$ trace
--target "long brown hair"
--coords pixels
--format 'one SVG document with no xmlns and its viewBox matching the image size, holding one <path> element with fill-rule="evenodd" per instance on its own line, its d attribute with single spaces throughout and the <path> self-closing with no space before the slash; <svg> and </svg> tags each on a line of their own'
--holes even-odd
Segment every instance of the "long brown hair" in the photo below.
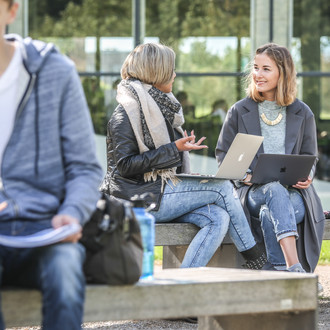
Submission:
<svg viewBox="0 0 330 330">
<path fill-rule="evenodd" d="M 274 43 L 269 43 L 260 47 L 256 50 L 255 55 L 264 54 L 274 61 L 279 71 L 279 78 L 275 95 L 275 99 L 278 105 L 287 106 L 293 103 L 296 97 L 297 90 L 296 83 L 296 73 L 294 63 L 291 55 L 289 51 L 286 47 L 280 46 Z M 258 91 L 255 84 L 253 77 L 253 60 L 250 64 L 250 71 L 247 80 L 248 86 L 246 90 L 247 96 L 251 98 L 257 102 L 261 102 L 265 100 L 263 96 Z"/>
</svg>

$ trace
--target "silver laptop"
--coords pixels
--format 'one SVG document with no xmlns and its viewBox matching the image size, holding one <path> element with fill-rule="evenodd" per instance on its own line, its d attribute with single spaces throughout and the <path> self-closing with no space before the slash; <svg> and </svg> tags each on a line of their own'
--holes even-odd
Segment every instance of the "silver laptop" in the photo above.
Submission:
<svg viewBox="0 0 330 330">
<path fill-rule="evenodd" d="M 226 155 L 218 169 L 216 175 L 207 175 L 179 174 L 176 176 L 180 177 L 191 177 L 205 179 L 215 178 L 218 179 L 242 179 L 249 167 L 256 154 L 262 143 L 264 138 L 261 136 L 252 135 L 248 134 L 238 133 L 235 137 Z"/>
<path fill-rule="evenodd" d="M 293 185 L 300 181 L 306 180 L 316 159 L 316 156 L 308 155 L 268 154 L 259 154 L 258 160 L 254 169 L 253 174 L 251 181 L 253 183 L 263 184 L 268 183 L 274 181 L 278 181 L 284 185 Z"/>
</svg>

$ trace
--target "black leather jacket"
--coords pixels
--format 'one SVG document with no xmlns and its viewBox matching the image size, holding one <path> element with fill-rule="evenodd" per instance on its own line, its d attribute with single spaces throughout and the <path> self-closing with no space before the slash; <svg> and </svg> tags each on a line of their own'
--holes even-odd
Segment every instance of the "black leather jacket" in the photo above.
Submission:
<svg viewBox="0 0 330 330">
<path fill-rule="evenodd" d="M 167 126 L 170 138 L 172 142 L 155 149 L 140 154 L 137 142 L 127 114 L 122 106 L 118 105 L 108 123 L 107 132 L 107 173 L 101 186 L 101 190 L 106 193 L 116 197 L 128 200 L 136 194 L 141 194 L 149 192 L 155 195 L 154 200 L 148 199 L 146 203 L 156 202 L 156 211 L 159 207 L 162 195 L 161 188 L 161 178 L 158 176 L 156 181 L 144 182 L 144 173 L 150 172 L 154 169 L 164 169 L 173 167 L 177 167 L 177 173 L 181 173 L 182 155 L 178 150 L 174 142 L 177 139 L 181 137 L 179 133 L 171 127 L 171 125 L 166 121 Z"/>
</svg>

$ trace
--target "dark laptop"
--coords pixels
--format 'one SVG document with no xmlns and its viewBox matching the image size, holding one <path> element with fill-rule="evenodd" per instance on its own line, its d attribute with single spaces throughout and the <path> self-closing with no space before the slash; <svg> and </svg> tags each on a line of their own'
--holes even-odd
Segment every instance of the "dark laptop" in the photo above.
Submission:
<svg viewBox="0 0 330 330">
<path fill-rule="evenodd" d="M 308 155 L 267 154 L 266 154 L 260 154 L 255 167 L 251 181 L 253 183 L 263 184 L 268 183 L 274 181 L 280 181 L 281 184 L 286 185 L 293 185 L 300 181 L 306 180 L 316 159 L 316 156 Z"/>
</svg>

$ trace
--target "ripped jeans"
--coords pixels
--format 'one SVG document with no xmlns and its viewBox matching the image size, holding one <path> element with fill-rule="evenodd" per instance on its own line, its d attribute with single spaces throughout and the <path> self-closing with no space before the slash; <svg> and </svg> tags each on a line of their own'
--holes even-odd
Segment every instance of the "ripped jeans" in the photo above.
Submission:
<svg viewBox="0 0 330 330">
<path fill-rule="evenodd" d="M 230 181 L 217 179 L 203 180 L 196 178 L 180 178 L 181 181 L 174 187 L 166 184 L 162 198 L 159 210 L 150 212 L 155 218 L 156 222 L 169 222 L 173 221 L 181 223 L 192 223 L 198 226 L 200 229 L 190 244 L 184 257 L 181 267 L 201 267 L 206 266 L 219 246 L 220 246 L 228 230 L 232 240 L 239 251 L 245 251 L 253 247 L 256 243 L 233 185 Z"/>
<path fill-rule="evenodd" d="M 253 186 L 249 191 L 247 201 L 247 206 L 251 215 L 260 221 L 266 249 L 268 261 L 275 266 L 285 266 L 286 264 L 284 256 L 280 246 L 279 241 L 285 237 L 294 236 L 298 239 L 297 225 L 303 221 L 305 213 L 304 203 L 301 195 L 299 191 L 291 187 L 287 188 L 282 185 L 278 182 L 273 182 L 266 184 Z"/>
</svg>

